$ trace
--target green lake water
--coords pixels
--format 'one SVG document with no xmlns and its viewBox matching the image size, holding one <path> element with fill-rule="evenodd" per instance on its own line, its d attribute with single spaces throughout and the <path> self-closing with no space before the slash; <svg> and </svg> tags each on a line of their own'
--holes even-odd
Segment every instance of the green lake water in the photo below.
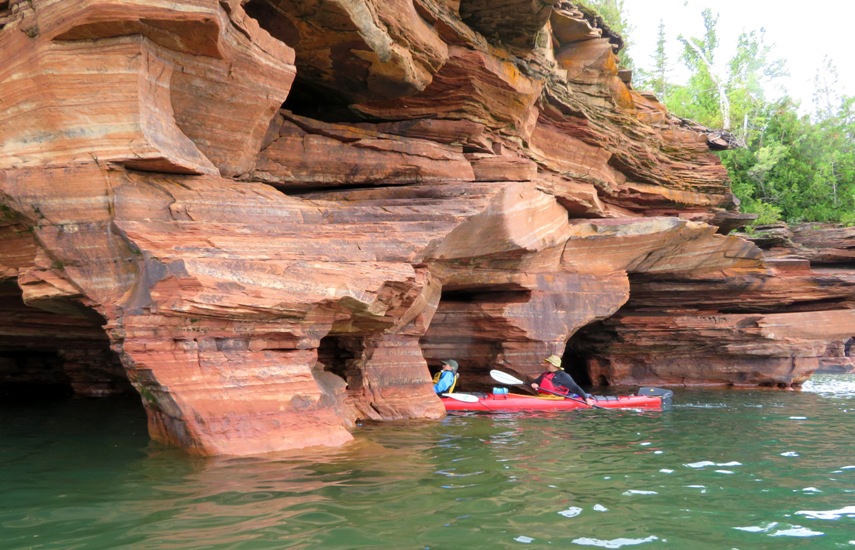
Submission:
<svg viewBox="0 0 855 550">
<path fill-rule="evenodd" d="M 802 392 L 676 389 L 674 409 L 663 413 L 599 410 L 544 414 L 457 414 L 439 422 L 361 425 L 355 432 L 355 441 L 344 448 L 261 458 L 200 459 L 148 442 L 142 408 L 137 399 L 75 399 L 36 405 L 0 403 L 0 549 L 97 549 L 120 548 L 196 549 L 364 549 L 554 548 L 723 549 L 855 548 L 855 375 L 814 376 Z"/>
</svg>

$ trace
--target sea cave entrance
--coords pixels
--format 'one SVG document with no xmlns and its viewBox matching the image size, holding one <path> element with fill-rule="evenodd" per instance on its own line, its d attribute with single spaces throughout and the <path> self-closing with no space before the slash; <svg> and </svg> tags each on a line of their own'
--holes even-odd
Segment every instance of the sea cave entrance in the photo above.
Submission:
<svg viewBox="0 0 855 550">
<path fill-rule="evenodd" d="M 603 321 L 597 321 L 581 328 L 567 341 L 562 358 L 562 363 L 565 367 L 565 371 L 569 373 L 580 386 L 587 387 L 601 388 L 610 385 L 609 380 L 601 374 L 598 376 L 592 375 L 592 365 L 597 361 L 599 344 L 614 337 L 606 328 Z"/>
<path fill-rule="evenodd" d="M 363 338 L 359 336 L 349 336 L 329 335 L 321 339 L 318 351 L 318 362 L 323 366 L 323 370 L 339 377 L 347 383 L 348 390 L 353 391 L 361 390 L 363 383 L 363 373 L 356 360 L 362 356 L 365 344 Z"/>
<path fill-rule="evenodd" d="M 562 356 L 562 364 L 567 372 L 580 386 L 589 387 L 594 385 L 588 368 L 588 357 L 585 353 L 573 348 L 569 341 Z"/>
<path fill-rule="evenodd" d="M 516 375 L 522 375 L 507 364 L 506 355 L 519 355 L 519 350 L 524 349 L 528 341 L 525 331 L 520 329 L 505 314 L 506 310 L 518 304 L 527 304 L 532 298 L 529 290 L 512 285 L 499 285 L 468 288 L 444 288 L 435 314 L 428 329 L 419 344 L 432 376 L 439 371 L 443 360 L 452 359 L 458 362 L 460 378 L 455 390 L 466 392 L 490 392 L 498 383 L 489 375 L 492 369 L 511 371 Z"/>
<path fill-rule="evenodd" d="M 116 354 L 110 349 L 109 340 L 103 329 L 104 320 L 93 310 L 74 304 L 63 305 L 51 304 L 51 310 L 31 307 L 24 302 L 21 291 L 14 280 L 0 281 L 0 394 L 6 402 L 57 400 L 75 396 L 97 397 L 121 394 L 136 395 Z M 140 413 L 145 413 L 140 402 Z"/>
</svg>

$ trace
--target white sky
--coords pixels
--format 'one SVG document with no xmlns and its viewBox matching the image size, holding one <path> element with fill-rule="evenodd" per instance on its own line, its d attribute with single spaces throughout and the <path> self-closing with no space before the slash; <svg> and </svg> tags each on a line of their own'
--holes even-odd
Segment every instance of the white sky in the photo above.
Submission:
<svg viewBox="0 0 855 550">
<path fill-rule="evenodd" d="M 707 7 L 719 15 L 717 27 L 719 42 L 716 64 L 725 64 L 732 56 L 736 40 L 742 31 L 765 29 L 765 42 L 772 46 L 772 58 L 782 58 L 790 76 L 780 80 L 792 97 L 801 101 L 802 112 L 811 111 L 815 74 L 825 55 L 829 56 L 837 67 L 840 94 L 855 95 L 855 68 L 850 60 L 855 36 L 855 0 L 812 0 L 796 2 L 791 0 L 624 0 L 624 14 L 631 27 L 632 55 L 637 67 L 651 68 L 660 19 L 664 22 L 668 48 L 669 64 L 682 67 L 679 57 L 680 46 L 676 39 L 678 35 L 702 37 L 704 29 L 701 12 Z M 780 94 L 767 89 L 767 97 L 773 98 Z M 680 72 L 671 76 L 680 81 Z"/>
</svg>

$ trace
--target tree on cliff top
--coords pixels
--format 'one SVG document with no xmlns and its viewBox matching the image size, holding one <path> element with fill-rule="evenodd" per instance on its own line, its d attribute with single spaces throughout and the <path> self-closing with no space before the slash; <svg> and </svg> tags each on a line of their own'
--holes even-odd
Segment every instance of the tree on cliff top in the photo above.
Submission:
<svg viewBox="0 0 855 550">
<path fill-rule="evenodd" d="M 771 47 L 765 43 L 765 33 L 763 29 L 742 32 L 737 39 L 736 52 L 726 65 L 721 66 L 716 63 L 719 45 L 716 27 L 718 19 L 708 8 L 702 12 L 705 31 L 703 37 L 678 37 L 683 46 L 682 61 L 689 73 L 686 85 L 671 85 L 667 94 L 662 98 L 669 110 L 680 116 L 694 120 L 712 128 L 721 128 L 733 132 L 740 140 L 745 140 L 766 105 L 765 89 L 778 78 L 785 75 L 782 60 L 772 59 Z"/>
<path fill-rule="evenodd" d="M 675 87 L 674 92 L 665 99 L 668 108 L 675 112 L 686 113 L 681 115 L 713 128 L 722 128 L 730 131 L 730 103 L 726 92 L 724 78 L 718 75 L 714 65 L 718 46 L 718 40 L 715 27 L 718 19 L 706 8 L 703 13 L 705 32 L 702 38 L 678 36 L 678 40 L 684 45 L 681 59 L 690 72 L 688 83 L 684 86 Z"/>
<path fill-rule="evenodd" d="M 719 41 L 716 31 L 717 19 L 710 10 L 703 10 L 704 34 L 699 37 L 679 37 L 684 49 L 680 59 L 690 74 L 685 84 L 674 83 L 665 78 L 667 63 L 663 48 L 653 56 L 654 71 L 642 73 L 642 84 L 653 88 L 659 98 L 674 115 L 694 120 L 712 128 L 729 129 L 744 145 L 743 149 L 721 152 L 723 162 L 728 169 L 736 196 L 741 200 L 743 212 L 758 214 L 757 224 L 769 223 L 783 219 L 790 222 L 813 221 L 855 223 L 855 131 L 853 98 L 839 98 L 834 87 L 836 69 L 827 61 L 817 74 L 814 121 L 798 114 L 799 105 L 786 96 L 776 101 L 768 101 L 764 93 L 778 77 L 784 75 L 783 62 L 772 58 L 772 48 L 765 43 L 763 29 L 742 32 L 738 38 L 735 54 L 723 68 L 715 63 Z M 660 24 L 660 41 L 664 47 L 664 25 Z"/>
</svg>

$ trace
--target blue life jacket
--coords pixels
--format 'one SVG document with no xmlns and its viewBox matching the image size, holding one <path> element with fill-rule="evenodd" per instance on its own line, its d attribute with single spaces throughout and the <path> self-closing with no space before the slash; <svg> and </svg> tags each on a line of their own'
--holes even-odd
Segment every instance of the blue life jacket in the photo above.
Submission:
<svg viewBox="0 0 855 550">
<path fill-rule="evenodd" d="M 435 374 L 433 378 L 434 386 L 434 390 L 437 394 L 454 392 L 453 390 L 458 380 L 458 374 L 447 370 L 442 370 Z"/>
</svg>

